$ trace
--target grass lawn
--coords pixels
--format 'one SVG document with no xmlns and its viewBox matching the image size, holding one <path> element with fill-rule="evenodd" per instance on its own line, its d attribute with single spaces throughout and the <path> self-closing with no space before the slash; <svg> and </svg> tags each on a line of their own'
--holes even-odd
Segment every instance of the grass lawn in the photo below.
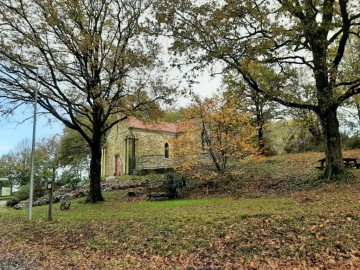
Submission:
<svg viewBox="0 0 360 270">
<path fill-rule="evenodd" d="M 261 162 L 262 170 L 258 166 L 248 165 L 240 191 L 230 198 L 224 196 L 224 187 L 220 187 L 220 195 L 216 196 L 215 192 L 198 199 L 193 199 L 157 202 L 140 201 L 128 199 L 125 191 L 105 193 L 106 201 L 95 205 L 84 204 L 79 200 L 73 200 L 70 211 L 59 211 L 59 205 L 55 204 L 54 222 L 46 222 L 47 207 L 35 207 L 33 210 L 34 222 L 27 222 L 27 210 L 14 210 L 0 206 L 0 263 L 16 262 L 26 269 L 281 269 L 360 269 L 360 170 L 351 170 L 355 176 L 353 180 L 338 183 L 309 185 L 310 173 L 319 174 L 312 167 L 305 170 L 304 164 L 309 161 L 309 154 L 290 156 L 284 158 L 268 159 Z M 287 171 L 281 176 L 281 169 L 285 172 L 286 164 L 291 158 L 303 167 L 303 174 L 297 173 L 296 169 Z M 259 186 L 260 191 L 249 191 Z M 230 188 L 234 188 L 235 183 L 229 183 Z M 271 190 L 266 197 L 266 190 Z M 266 187 L 261 187 L 261 181 Z M 247 191 L 249 196 L 243 196 Z M 317 160 L 316 154 L 312 159 Z"/>
</svg>

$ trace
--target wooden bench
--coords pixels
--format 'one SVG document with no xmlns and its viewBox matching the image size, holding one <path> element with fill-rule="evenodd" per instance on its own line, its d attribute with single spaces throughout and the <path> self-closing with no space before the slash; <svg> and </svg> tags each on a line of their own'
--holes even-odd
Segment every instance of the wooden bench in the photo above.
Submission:
<svg viewBox="0 0 360 270">
<path fill-rule="evenodd" d="M 344 166 L 348 168 L 354 168 L 359 169 L 360 167 L 360 163 L 358 163 L 356 158 L 343 158 Z M 324 158 L 317 161 L 320 162 L 320 166 L 316 166 L 317 169 L 323 170 L 325 168 L 326 158 Z"/>
<path fill-rule="evenodd" d="M 360 168 L 360 163 L 357 163 L 357 159 L 355 158 L 343 158 L 344 163 L 345 167 L 350 167 L 348 168 L 354 167 L 358 169 Z"/>
<path fill-rule="evenodd" d="M 150 187 L 147 189 L 148 193 L 148 199 L 151 200 L 155 201 L 156 200 L 163 200 L 174 199 L 178 197 L 178 195 L 176 191 L 171 191 L 173 190 L 169 187 L 164 185 L 160 185 L 162 186 Z"/>
<path fill-rule="evenodd" d="M 324 158 L 317 161 L 320 162 L 320 166 L 316 166 L 317 169 L 323 170 L 325 167 L 326 158 Z"/>
</svg>

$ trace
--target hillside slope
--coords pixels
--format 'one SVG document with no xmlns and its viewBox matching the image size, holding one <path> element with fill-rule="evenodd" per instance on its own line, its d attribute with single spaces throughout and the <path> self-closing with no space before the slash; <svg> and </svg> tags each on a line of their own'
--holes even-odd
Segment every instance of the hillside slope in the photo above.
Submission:
<svg viewBox="0 0 360 270">
<path fill-rule="evenodd" d="M 47 207 L 34 207 L 34 222 L 26 222 L 27 210 L 16 210 L 0 207 L 0 269 L 170 269 L 184 269 L 188 270 L 213 269 L 360 269 L 360 170 L 352 169 L 354 176 L 351 180 L 334 183 L 325 183 L 318 178 L 319 172 L 314 168 L 317 164 L 317 160 L 323 156 L 319 153 L 306 153 L 267 158 L 255 164 L 241 164 L 242 172 L 238 179 L 227 180 L 229 185 L 226 191 L 223 179 L 209 190 L 198 189 L 196 195 L 203 198 L 157 202 L 151 202 L 128 198 L 126 191 L 105 192 L 106 202 L 93 205 L 84 204 L 80 199 L 72 201 L 70 211 L 60 211 L 55 204 L 54 222 L 46 222 Z M 345 155 L 360 157 L 360 151 L 349 151 Z M 232 196 L 225 196 L 228 192 Z"/>
</svg>

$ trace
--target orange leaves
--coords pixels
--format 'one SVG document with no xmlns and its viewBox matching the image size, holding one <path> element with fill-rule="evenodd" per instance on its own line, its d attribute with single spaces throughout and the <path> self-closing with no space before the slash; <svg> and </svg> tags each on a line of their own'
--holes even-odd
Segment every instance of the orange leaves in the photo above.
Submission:
<svg viewBox="0 0 360 270">
<path fill-rule="evenodd" d="M 191 107 L 187 111 L 181 125 L 183 134 L 175 141 L 177 158 L 181 159 L 180 170 L 187 170 L 191 167 L 199 165 L 211 165 L 217 171 L 225 171 L 229 158 L 241 158 L 255 153 L 255 147 L 252 142 L 252 138 L 257 129 L 252 124 L 251 114 L 245 113 L 240 107 L 245 107 L 242 100 L 237 99 L 230 95 L 216 95 L 211 98 L 207 98 L 203 100 L 197 99 Z"/>
</svg>

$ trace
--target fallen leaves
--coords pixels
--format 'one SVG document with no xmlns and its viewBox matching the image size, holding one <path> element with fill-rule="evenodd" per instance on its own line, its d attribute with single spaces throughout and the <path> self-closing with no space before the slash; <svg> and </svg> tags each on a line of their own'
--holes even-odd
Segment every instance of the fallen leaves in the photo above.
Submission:
<svg viewBox="0 0 360 270">
<path fill-rule="evenodd" d="M 189 200 L 166 202 L 129 202 L 118 198 L 112 193 L 112 201 L 93 206 L 74 203 L 70 213 L 55 213 L 55 222 L 38 221 L 30 223 L 21 218 L 19 212 L 0 212 L 0 268 L 4 265 L 17 265 L 26 269 L 85 269 L 180 269 L 189 270 L 210 269 L 336 269 L 360 269 L 360 180 L 351 182 L 329 185 L 317 189 L 303 190 L 282 196 L 248 199 L 218 199 Z M 273 188 L 278 188 L 286 182 L 273 175 L 270 181 L 280 183 Z M 300 155 L 296 155 L 295 161 L 300 162 Z M 258 174 L 253 177 L 262 180 L 262 176 Z"/>
</svg>

